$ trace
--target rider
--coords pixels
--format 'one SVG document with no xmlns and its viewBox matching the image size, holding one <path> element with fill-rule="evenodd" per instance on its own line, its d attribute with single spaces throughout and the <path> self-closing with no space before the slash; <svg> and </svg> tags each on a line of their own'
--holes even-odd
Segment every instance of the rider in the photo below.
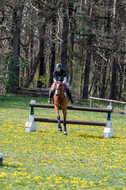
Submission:
<svg viewBox="0 0 126 190">
<path fill-rule="evenodd" d="M 55 92 L 55 85 L 56 81 L 62 81 L 64 86 L 66 90 L 66 92 L 68 96 L 71 101 L 71 103 L 75 103 L 74 102 L 72 98 L 71 91 L 66 83 L 66 71 L 62 69 L 62 64 L 61 63 L 57 63 L 56 65 L 56 69 L 53 74 L 53 81 L 54 81 L 51 87 L 49 94 L 49 98 L 48 103 L 51 103 L 51 99 L 53 96 Z"/>
</svg>

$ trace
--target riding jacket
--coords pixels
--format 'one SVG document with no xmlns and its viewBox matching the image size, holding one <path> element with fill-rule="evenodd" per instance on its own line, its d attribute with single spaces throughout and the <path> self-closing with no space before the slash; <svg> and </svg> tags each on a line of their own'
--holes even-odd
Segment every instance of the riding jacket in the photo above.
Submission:
<svg viewBox="0 0 126 190">
<path fill-rule="evenodd" d="M 61 69 L 59 73 L 56 69 L 53 74 L 53 78 L 54 82 L 59 81 L 63 81 L 61 82 L 66 83 L 66 71 L 62 69 Z"/>
</svg>

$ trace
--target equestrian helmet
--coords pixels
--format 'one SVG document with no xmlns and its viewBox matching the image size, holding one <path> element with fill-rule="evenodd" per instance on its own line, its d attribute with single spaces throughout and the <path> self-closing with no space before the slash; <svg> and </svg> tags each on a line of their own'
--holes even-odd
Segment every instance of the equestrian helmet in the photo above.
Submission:
<svg viewBox="0 0 126 190">
<path fill-rule="evenodd" d="M 57 63 L 56 65 L 56 69 L 61 68 L 62 68 L 62 64 L 61 63 Z"/>
</svg>

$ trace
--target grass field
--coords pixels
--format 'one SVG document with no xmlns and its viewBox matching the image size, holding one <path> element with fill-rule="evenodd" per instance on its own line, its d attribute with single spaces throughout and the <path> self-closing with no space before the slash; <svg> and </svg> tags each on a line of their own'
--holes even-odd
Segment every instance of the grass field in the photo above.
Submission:
<svg viewBox="0 0 126 190">
<path fill-rule="evenodd" d="M 80 190 L 78 189 L 101 190 L 126 190 L 126 117 L 115 113 L 112 114 L 112 122 L 114 137 L 108 139 L 103 137 L 103 127 L 72 125 L 67 125 L 68 136 L 64 136 L 63 133 L 58 133 L 57 128 L 57 124 L 38 123 L 37 127 L 38 127 L 37 131 L 32 133 L 28 133 L 24 131 L 25 122 L 28 121 L 29 113 L 29 106 L 28 106 L 30 99 L 35 99 L 37 103 L 46 103 L 47 99 L 45 98 L 33 98 L 17 96 L 8 96 L 6 97 L 0 96 L 0 150 L 4 155 L 4 159 L 3 166 L 0 166 L 0 190 L 6 189 L 19 190 L 53 190 L 51 189 L 60 190 Z M 68 110 L 68 119 L 106 122 L 106 114 L 102 113 L 80 112 Z M 39 117 L 56 118 L 54 110 L 50 109 L 35 108 L 35 116 Z M 108 104 L 100 104 L 96 103 L 96 107 L 102 107 L 106 108 Z M 123 109 L 119 105 L 115 106 L 115 110 Z M 82 106 L 89 106 L 89 103 L 82 103 Z"/>
</svg>

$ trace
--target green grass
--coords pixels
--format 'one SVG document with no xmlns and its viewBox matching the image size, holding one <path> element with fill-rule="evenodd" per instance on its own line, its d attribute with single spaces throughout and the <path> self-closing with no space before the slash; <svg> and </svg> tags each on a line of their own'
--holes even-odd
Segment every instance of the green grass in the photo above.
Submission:
<svg viewBox="0 0 126 190">
<path fill-rule="evenodd" d="M 46 103 L 48 98 L 35 98 L 16 96 L 5 96 L 7 97 L 0 96 L 0 150 L 4 155 L 4 159 L 3 166 L 0 166 L 0 190 L 4 189 L 21 190 L 38 190 L 43 189 L 48 190 L 54 189 L 58 190 L 63 189 L 74 189 L 72 190 L 86 189 L 97 190 L 101 189 L 126 190 L 126 158 L 125 154 L 126 146 L 126 117 L 115 113 L 112 114 L 112 122 L 114 137 L 108 139 L 103 137 L 103 127 L 74 125 L 67 125 L 68 136 L 64 136 L 63 133 L 58 133 L 57 128 L 57 124 L 39 123 L 37 125 L 37 131 L 32 133 L 28 133 L 24 131 L 25 122 L 28 121 L 29 113 L 29 107 L 28 105 L 31 99 L 35 99 L 37 103 Z M 106 113 L 97 113 L 74 111 L 68 110 L 68 119 L 94 121 L 106 122 Z M 49 109 L 35 108 L 35 116 L 40 117 L 57 118 L 53 109 Z M 107 107 L 107 104 L 100 104 L 96 102 L 95 107 Z M 116 105 L 114 110 L 122 110 L 123 106 Z M 80 104 L 83 106 L 89 106 L 88 102 Z"/>
</svg>

